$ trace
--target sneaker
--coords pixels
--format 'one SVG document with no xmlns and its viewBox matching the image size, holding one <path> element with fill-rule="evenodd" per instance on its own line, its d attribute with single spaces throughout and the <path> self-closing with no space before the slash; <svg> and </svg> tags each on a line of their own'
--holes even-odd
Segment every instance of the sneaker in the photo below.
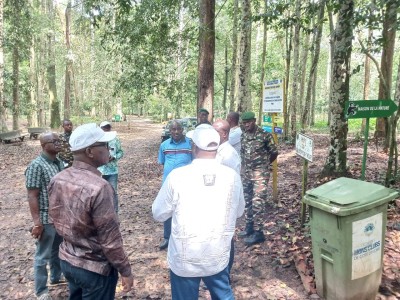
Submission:
<svg viewBox="0 0 400 300">
<path fill-rule="evenodd" d="M 37 297 L 38 300 L 52 300 L 52 298 L 49 293 L 45 293 Z"/>
</svg>

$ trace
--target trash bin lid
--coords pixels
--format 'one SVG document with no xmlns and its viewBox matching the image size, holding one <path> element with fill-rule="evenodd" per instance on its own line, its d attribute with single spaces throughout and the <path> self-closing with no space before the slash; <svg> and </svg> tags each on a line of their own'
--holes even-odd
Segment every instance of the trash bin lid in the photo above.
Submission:
<svg viewBox="0 0 400 300">
<path fill-rule="evenodd" d="M 324 184 L 314 189 L 307 191 L 303 199 L 304 203 L 339 216 L 343 216 L 355 214 L 372 208 L 388 202 L 392 200 L 398 196 L 398 192 L 380 185 L 350 178 L 341 177 Z"/>
</svg>

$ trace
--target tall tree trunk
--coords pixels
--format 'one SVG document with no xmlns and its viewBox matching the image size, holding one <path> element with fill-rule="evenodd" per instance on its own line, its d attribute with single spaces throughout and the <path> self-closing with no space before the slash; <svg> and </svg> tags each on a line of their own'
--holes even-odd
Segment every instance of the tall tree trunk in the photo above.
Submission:
<svg viewBox="0 0 400 300">
<path fill-rule="evenodd" d="M 61 124 L 60 115 L 59 100 L 57 96 L 56 79 L 55 53 L 54 46 L 55 41 L 54 26 L 54 11 L 53 2 L 50 0 L 48 0 L 47 5 L 49 17 L 51 21 L 51 29 L 47 34 L 47 45 L 48 49 L 47 56 L 48 54 L 47 65 L 47 74 L 48 88 L 50 107 L 51 111 L 50 118 L 50 124 L 51 128 L 58 128 Z"/>
<path fill-rule="evenodd" d="M 395 92 L 394 100 L 398 107 L 397 111 L 394 115 L 390 117 L 390 133 L 389 154 L 386 174 L 385 185 L 388 186 L 393 183 L 394 180 L 397 176 L 398 171 L 397 140 L 397 123 L 400 116 L 400 62 L 398 66 L 397 77 L 397 82 Z M 393 168 L 393 163 L 395 164 L 394 169 Z"/>
<path fill-rule="evenodd" d="M 227 113 L 227 99 L 228 81 L 229 72 L 228 61 L 228 43 L 226 38 L 225 40 L 225 52 L 224 50 L 225 66 L 224 80 L 223 91 L 223 97 L 222 106 L 225 116 Z"/>
<path fill-rule="evenodd" d="M 306 80 L 308 56 L 310 51 L 310 34 L 307 29 L 307 31 L 304 31 L 303 37 L 302 50 L 300 62 L 301 65 L 300 70 L 300 81 L 298 103 L 298 112 L 300 116 L 302 116 L 304 109 L 304 100 L 305 84 Z M 315 23 L 315 18 L 313 15 L 313 23 Z M 314 53 L 312 53 L 311 58 L 312 61 Z M 313 43 L 312 48 L 315 47 Z"/>
<path fill-rule="evenodd" d="M 238 76 L 237 68 L 238 46 L 238 4 L 239 0 L 234 0 L 233 22 L 232 31 L 232 52 L 231 73 L 230 96 L 229 111 L 233 111 L 235 106 L 235 100 L 237 93 L 237 74 Z"/>
<path fill-rule="evenodd" d="M 241 36 L 240 39 L 240 51 L 239 58 L 240 62 L 239 73 L 239 79 L 238 102 L 238 107 L 237 111 L 241 112 L 248 111 L 252 111 L 251 87 L 250 89 L 251 79 L 251 33 L 252 25 L 251 0 L 241 0 L 241 11 L 242 17 L 240 29 Z"/>
<path fill-rule="evenodd" d="M 310 79 L 307 86 L 307 89 L 304 109 L 302 117 L 302 128 L 305 128 L 309 122 L 309 112 L 311 104 L 312 94 L 313 87 L 315 87 L 315 83 L 317 68 L 319 60 L 321 39 L 322 37 L 323 23 L 325 4 L 325 0 L 321 0 L 319 4 L 320 5 L 317 23 L 314 30 L 314 34 L 315 40 L 313 38 L 313 48 L 315 47 L 313 54 L 313 58 L 310 71 L 309 77 Z"/>
<path fill-rule="evenodd" d="M 387 0 L 386 2 L 385 9 L 382 36 L 384 42 L 381 59 L 381 72 L 384 78 L 380 78 L 378 98 L 384 100 L 391 99 L 392 76 L 393 68 L 393 61 L 396 32 L 397 18 L 398 0 Z M 389 144 L 389 135 L 388 126 L 389 124 L 387 118 L 378 118 L 377 120 L 375 136 L 385 136 L 385 141 L 384 150 L 387 151 Z"/>
<path fill-rule="evenodd" d="M 64 119 L 69 119 L 71 112 L 71 101 L 70 97 L 71 93 L 71 81 L 72 61 L 73 63 L 70 41 L 70 30 L 71 8 L 71 1 L 69 0 L 65 12 L 65 34 L 67 53 L 66 57 L 65 80 L 65 84 L 64 107 Z"/>
<path fill-rule="evenodd" d="M 30 82 L 29 101 L 30 107 L 29 109 L 27 119 L 28 117 L 28 126 L 31 127 L 37 127 L 38 125 L 37 105 L 36 96 L 37 83 L 36 76 L 36 62 L 35 43 L 35 39 L 36 38 L 32 37 L 32 44 L 30 48 L 29 69 L 30 67 L 29 78 Z"/>
<path fill-rule="evenodd" d="M 12 58 L 13 64 L 13 73 L 12 77 L 13 87 L 13 104 L 12 108 L 13 122 L 13 130 L 18 130 L 19 128 L 19 75 L 19 50 L 17 45 L 14 45 L 13 50 Z"/>
<path fill-rule="evenodd" d="M 285 87 L 284 94 L 286 98 L 285 100 L 287 100 L 288 96 L 289 87 L 290 75 L 291 61 L 292 39 L 293 33 L 292 35 L 293 27 L 291 26 L 286 28 L 285 41 L 285 47 L 286 51 L 285 60 Z M 288 112 L 287 105 L 287 101 L 284 104 L 284 110 L 283 114 L 284 118 L 284 139 L 287 140 L 288 138 L 289 127 Z"/>
<path fill-rule="evenodd" d="M 266 56 L 267 36 L 267 24 L 265 21 L 263 24 L 263 40 L 262 44 L 261 65 L 261 79 L 259 99 L 260 99 L 259 104 L 259 109 L 258 124 L 260 125 L 262 121 L 263 103 L 263 97 L 264 85 L 266 69 Z M 268 0 L 266 0 L 265 3 L 265 13 L 267 12 L 268 6 Z"/>
<path fill-rule="evenodd" d="M 198 77 L 198 97 L 197 108 L 206 108 L 209 112 L 209 121 L 212 121 L 213 115 L 214 78 L 214 68 L 215 46 L 215 0 L 199 0 L 200 31 L 199 38 L 199 46 Z"/>
<path fill-rule="evenodd" d="M 4 92 L 4 50 L 3 46 L 4 26 L 4 20 L 3 16 L 4 8 L 4 2 L 0 0 L 0 132 L 4 132 L 8 131 L 8 129 L 6 123 L 6 110 Z"/>
<path fill-rule="evenodd" d="M 347 140 L 348 124 L 345 115 L 344 109 L 345 105 L 345 101 L 349 99 L 349 79 L 351 71 L 350 68 L 350 61 L 352 49 L 353 28 L 354 20 L 354 4 L 353 0 L 342 0 L 340 6 L 339 14 L 334 37 L 335 43 L 335 49 L 333 59 L 332 95 L 330 100 L 332 116 L 330 127 L 330 144 L 328 156 L 324 168 L 324 174 L 330 174 L 335 173 L 342 174 L 346 173 L 347 157 Z"/>
<path fill-rule="evenodd" d="M 295 141 L 297 132 L 296 128 L 297 122 L 297 112 L 298 90 L 299 69 L 300 37 L 300 25 L 301 19 L 300 21 L 301 11 L 301 0 L 296 0 L 296 6 L 295 10 L 296 18 L 296 22 L 294 31 L 293 44 L 294 42 L 293 49 L 293 77 L 291 93 L 291 100 L 289 105 L 290 123 L 290 134 L 291 141 Z"/>
<path fill-rule="evenodd" d="M 365 55 L 364 70 L 364 80 L 363 97 L 364 101 L 369 99 L 370 87 L 370 59 L 368 55 Z M 369 27 L 368 32 L 367 51 L 371 50 L 370 49 L 371 44 L 372 40 L 373 32 L 371 28 L 370 29 Z M 366 123 L 366 119 L 362 119 L 361 133 L 363 133 L 365 130 Z"/>
<path fill-rule="evenodd" d="M 332 99 L 333 85 L 333 61 L 335 45 L 335 40 L 334 36 L 335 34 L 334 21 L 334 17 L 330 8 L 328 8 L 329 30 L 330 28 L 330 41 L 329 39 L 330 45 L 329 53 L 330 61 L 330 78 L 328 82 L 330 83 L 329 88 L 329 101 L 331 100 Z M 327 124 L 330 125 L 331 123 L 332 113 L 330 109 L 330 102 L 329 102 L 328 103 L 328 119 Z"/>
</svg>

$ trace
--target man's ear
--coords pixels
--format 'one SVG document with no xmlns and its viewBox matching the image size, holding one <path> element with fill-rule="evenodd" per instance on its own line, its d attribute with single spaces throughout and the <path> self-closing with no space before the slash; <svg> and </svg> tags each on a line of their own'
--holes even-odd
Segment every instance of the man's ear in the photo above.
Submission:
<svg viewBox="0 0 400 300">
<path fill-rule="evenodd" d="M 87 157 L 92 158 L 93 158 L 93 156 L 92 149 L 89 147 L 85 149 L 85 153 Z"/>
</svg>

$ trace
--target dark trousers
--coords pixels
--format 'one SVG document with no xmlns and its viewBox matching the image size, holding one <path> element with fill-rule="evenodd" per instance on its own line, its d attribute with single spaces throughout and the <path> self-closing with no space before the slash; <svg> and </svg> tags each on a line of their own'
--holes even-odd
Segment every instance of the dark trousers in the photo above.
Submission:
<svg viewBox="0 0 400 300">
<path fill-rule="evenodd" d="M 101 275 L 81 268 L 76 267 L 61 259 L 61 268 L 65 277 L 68 281 L 69 287 L 69 294 L 70 292 L 69 300 L 114 300 L 115 296 L 116 287 L 118 279 L 118 272 L 113 268 L 108 276 Z"/>
</svg>

